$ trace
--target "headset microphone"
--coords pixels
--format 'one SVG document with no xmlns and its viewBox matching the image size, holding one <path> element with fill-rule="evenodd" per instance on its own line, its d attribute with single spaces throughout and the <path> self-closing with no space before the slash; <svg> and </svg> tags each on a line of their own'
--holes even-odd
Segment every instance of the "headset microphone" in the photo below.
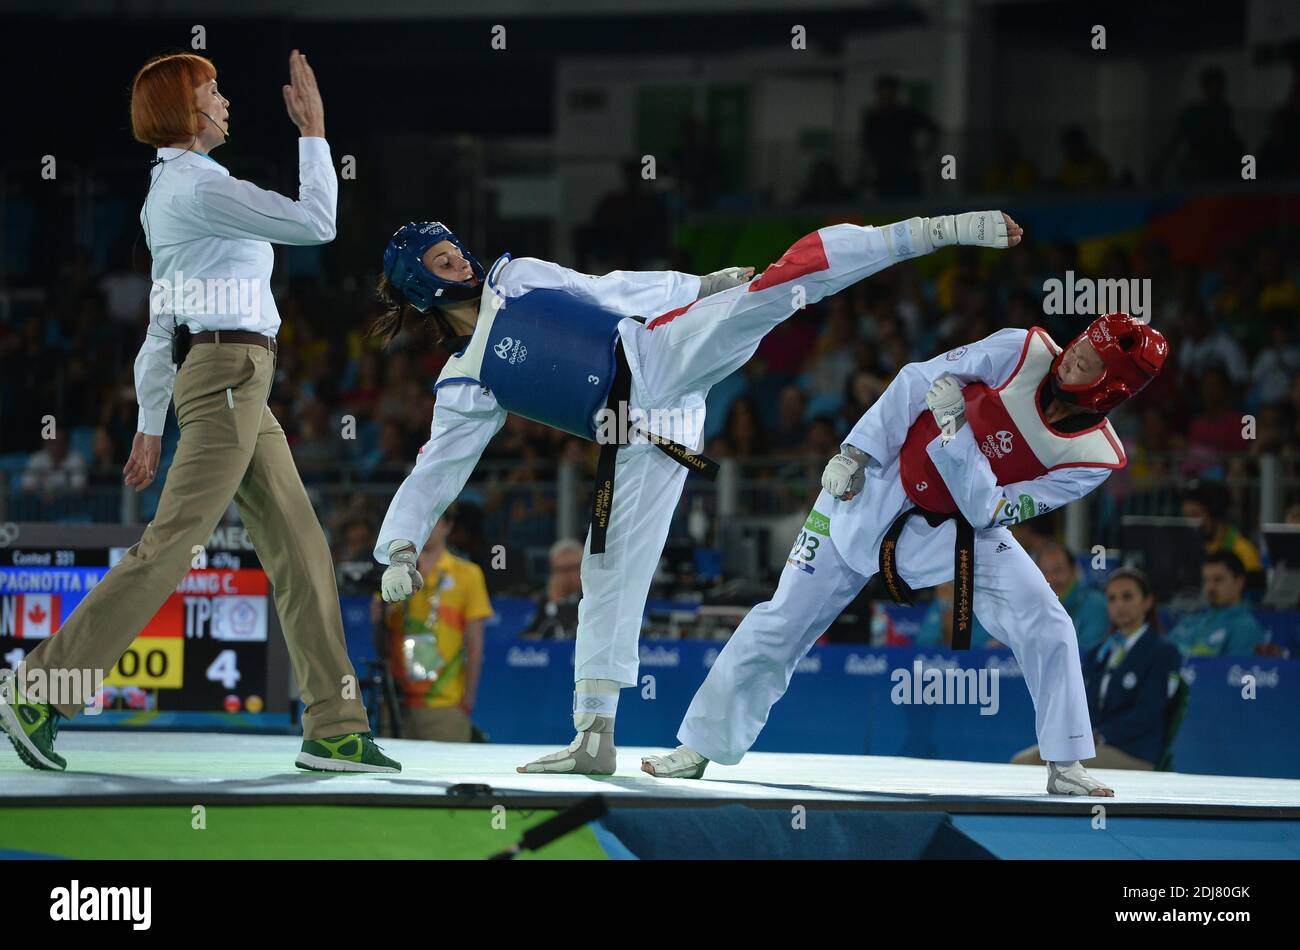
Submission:
<svg viewBox="0 0 1300 950">
<path fill-rule="evenodd" d="M 226 127 L 224 127 L 204 111 L 198 109 L 198 111 L 207 118 L 218 128 L 222 131 L 224 136 L 228 141 L 231 137 Z"/>
</svg>

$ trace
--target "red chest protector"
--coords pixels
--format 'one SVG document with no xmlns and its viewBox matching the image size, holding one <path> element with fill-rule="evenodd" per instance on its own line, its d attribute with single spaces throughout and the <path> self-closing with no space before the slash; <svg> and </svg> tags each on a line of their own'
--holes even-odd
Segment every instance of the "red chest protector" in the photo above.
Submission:
<svg viewBox="0 0 1300 950">
<path fill-rule="evenodd" d="M 1123 468 L 1127 461 L 1121 443 L 1108 420 L 1078 432 L 1064 434 L 1049 427 L 1040 409 L 1039 394 L 1050 373 L 1051 363 L 1060 350 L 1043 329 L 1034 326 L 1027 335 L 1018 364 L 1003 384 L 995 389 L 979 382 L 966 385 L 962 391 L 966 406 L 966 420 L 999 485 L 1033 479 L 1055 469 L 1071 467 Z M 940 431 L 932 413 L 926 409 L 911 426 L 900 453 L 900 477 L 908 497 L 920 508 L 942 514 L 955 514 L 958 508 L 926 449 Z"/>
</svg>

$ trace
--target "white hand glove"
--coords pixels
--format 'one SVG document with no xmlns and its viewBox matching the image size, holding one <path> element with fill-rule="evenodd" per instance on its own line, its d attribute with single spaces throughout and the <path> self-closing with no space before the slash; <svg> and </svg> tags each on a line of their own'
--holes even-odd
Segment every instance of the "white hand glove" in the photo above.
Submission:
<svg viewBox="0 0 1300 950">
<path fill-rule="evenodd" d="M 852 445 L 844 444 L 841 452 L 830 460 L 824 470 L 822 477 L 822 486 L 831 495 L 841 501 L 849 501 L 863 489 L 865 482 L 864 468 L 869 456 Z"/>
<path fill-rule="evenodd" d="M 1010 246 L 1006 219 L 1001 211 L 979 211 L 925 218 L 925 231 L 932 248 L 956 244 L 1000 248 L 1006 248 Z"/>
<path fill-rule="evenodd" d="M 709 274 L 700 276 L 700 290 L 697 299 L 702 299 L 727 289 L 746 283 L 752 278 L 754 271 L 753 267 L 729 267 Z"/>
<path fill-rule="evenodd" d="M 390 542 L 388 552 L 391 562 L 381 578 L 381 589 L 383 600 L 389 603 L 396 603 L 404 600 L 422 588 L 423 581 L 416 566 L 416 553 L 412 543 L 403 539 Z"/>
<path fill-rule="evenodd" d="M 943 375 L 935 382 L 926 393 L 926 402 L 933 414 L 945 439 L 950 439 L 965 423 L 965 405 L 961 386 L 955 378 L 949 375 Z"/>
</svg>

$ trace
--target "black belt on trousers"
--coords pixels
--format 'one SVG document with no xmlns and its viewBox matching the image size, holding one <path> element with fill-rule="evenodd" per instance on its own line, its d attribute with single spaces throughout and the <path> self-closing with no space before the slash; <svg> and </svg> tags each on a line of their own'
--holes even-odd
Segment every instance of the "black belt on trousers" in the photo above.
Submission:
<svg viewBox="0 0 1300 950">
<path fill-rule="evenodd" d="M 612 512 L 617 451 L 622 446 L 617 442 L 606 442 L 600 448 L 592 497 L 590 554 L 601 554 L 605 552 L 606 536 Z M 711 480 L 717 477 L 718 463 L 675 442 L 647 432 L 645 436 L 664 453 L 684 467 Z M 615 346 L 617 368 L 607 401 L 606 410 L 615 414 L 613 418 L 623 420 L 629 400 L 632 380 L 621 338 Z"/>
<path fill-rule="evenodd" d="M 902 512 L 891 524 L 882 540 L 879 559 L 879 568 L 888 593 L 892 600 L 900 605 L 913 606 L 913 592 L 898 572 L 896 551 L 898 540 L 907 521 L 914 515 L 921 515 L 933 528 L 950 519 L 956 522 L 957 531 L 954 549 L 954 590 L 952 620 L 951 649 L 966 650 L 970 648 L 973 617 L 974 547 L 974 527 L 960 514 L 942 514 L 928 511 L 919 507 L 912 507 Z"/>
</svg>

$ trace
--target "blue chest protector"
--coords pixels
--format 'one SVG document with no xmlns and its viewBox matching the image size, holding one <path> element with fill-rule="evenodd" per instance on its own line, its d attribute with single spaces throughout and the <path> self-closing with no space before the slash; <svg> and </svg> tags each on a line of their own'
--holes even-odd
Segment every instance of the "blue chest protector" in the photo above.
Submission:
<svg viewBox="0 0 1300 950">
<path fill-rule="evenodd" d="M 624 317 L 560 290 L 535 289 L 510 299 L 496 312 L 482 359 L 480 381 L 507 411 L 589 440 L 596 439 L 595 413 L 605 408 L 616 370 L 617 325 Z"/>
</svg>

